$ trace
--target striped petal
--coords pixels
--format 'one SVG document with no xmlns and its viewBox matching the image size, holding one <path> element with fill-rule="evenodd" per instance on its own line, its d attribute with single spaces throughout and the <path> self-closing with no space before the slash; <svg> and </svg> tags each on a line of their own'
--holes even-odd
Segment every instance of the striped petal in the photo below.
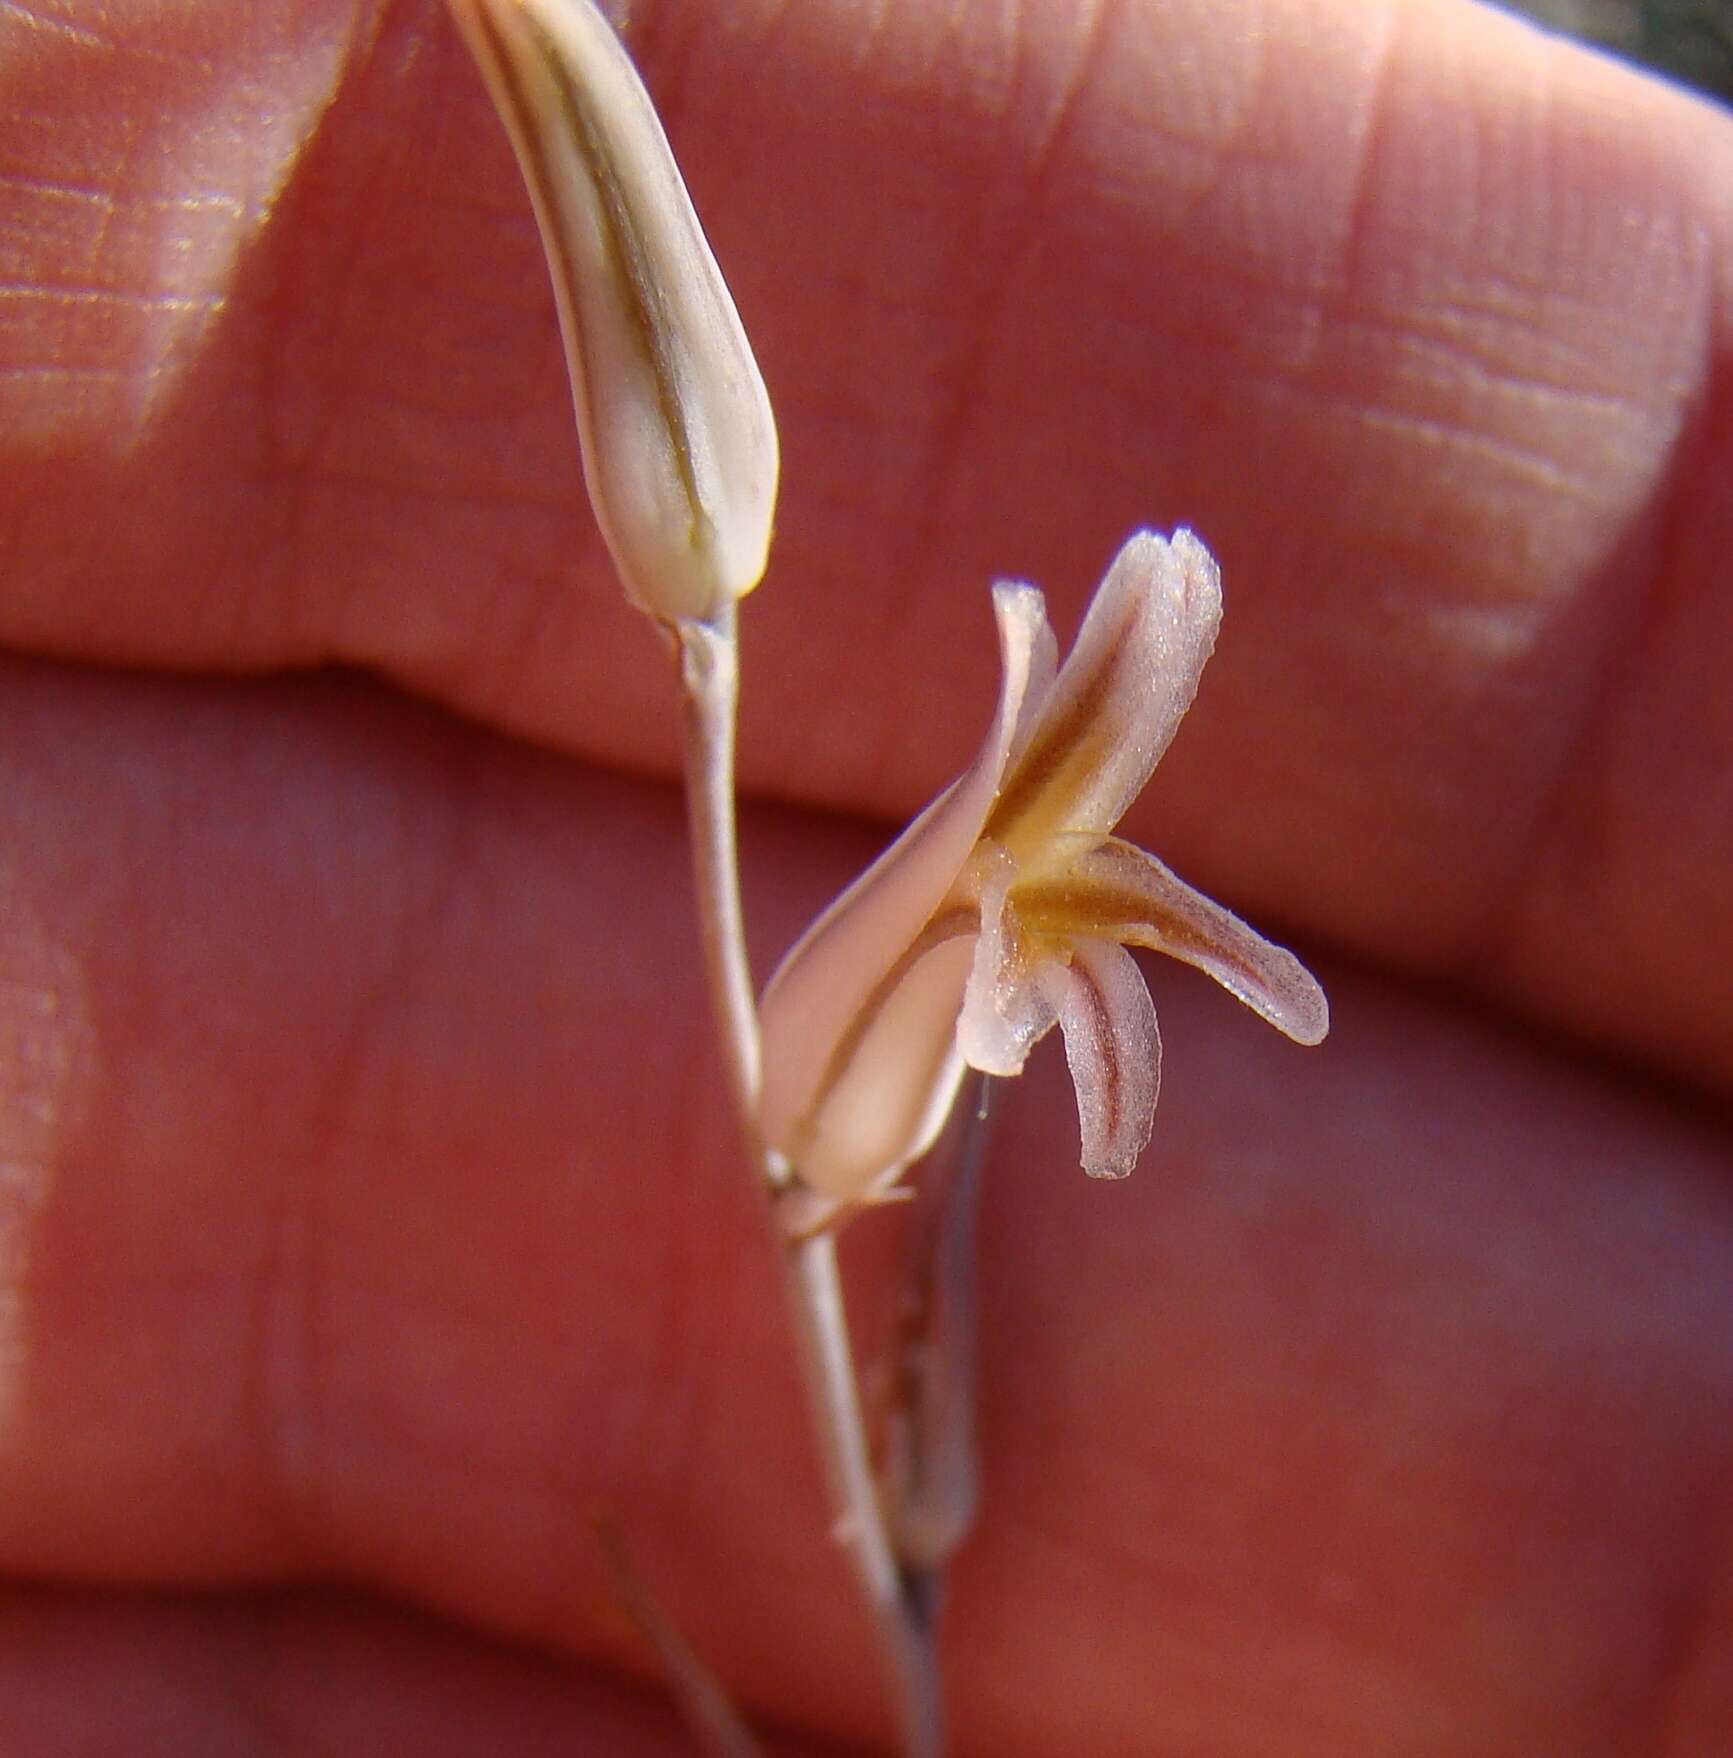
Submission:
<svg viewBox="0 0 1733 1758">
<path fill-rule="evenodd" d="M 1127 1177 L 1150 1138 L 1160 1081 L 1160 1040 L 1153 1004 L 1137 965 L 1124 948 L 1108 940 L 1080 939 L 1071 944 L 1069 962 L 1051 960 L 1038 967 L 1037 978 L 1060 1023 L 1077 1098 L 1081 1135 L 1081 1164 L 1091 1177 Z"/>
<path fill-rule="evenodd" d="M 1062 838 L 1059 852 L 1069 854 L 1068 865 L 1016 890 L 1017 908 L 1029 931 L 1052 936 L 1082 932 L 1159 951 L 1203 970 L 1252 1010 L 1302 1045 L 1316 1045 L 1329 1030 L 1328 1004 L 1319 984 L 1293 954 L 1263 938 L 1240 918 L 1195 890 L 1149 853 L 1115 837 L 1103 840 Z"/>
<path fill-rule="evenodd" d="M 1181 529 L 1170 542 L 1151 532 L 1138 532 L 1123 546 L 1096 594 L 1080 631 L 986 826 L 986 836 L 1007 846 L 1025 872 L 1034 873 L 1054 836 L 1069 832 L 1105 833 L 1115 825 L 1149 778 L 1194 697 L 1203 667 L 1213 649 L 1221 616 L 1219 573 L 1209 553 L 1192 533 Z"/>
</svg>

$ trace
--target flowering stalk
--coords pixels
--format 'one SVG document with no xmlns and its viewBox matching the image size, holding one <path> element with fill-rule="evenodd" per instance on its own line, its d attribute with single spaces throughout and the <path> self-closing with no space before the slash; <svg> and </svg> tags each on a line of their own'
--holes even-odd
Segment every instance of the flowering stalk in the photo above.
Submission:
<svg viewBox="0 0 1733 1758">
<path fill-rule="evenodd" d="M 683 704 L 685 792 L 706 969 L 736 1112 L 755 1163 L 765 1160 L 755 1131 L 761 1054 L 755 999 L 745 940 L 738 866 L 734 774 L 734 752 L 738 694 L 738 654 L 734 606 L 728 605 L 710 622 L 689 622 L 676 626 Z"/>
<path fill-rule="evenodd" d="M 884 1653 L 903 1750 L 911 1758 L 934 1758 L 941 1749 L 941 1711 L 937 1667 L 930 1627 L 886 1519 L 866 1438 L 834 1234 L 824 1228 L 801 1236 L 778 1230 L 784 1281 L 815 1431 L 821 1443 L 835 1535 L 848 1554 Z M 743 933 L 735 849 L 732 764 L 736 668 L 731 626 L 725 639 L 705 625 L 681 629 L 682 675 L 686 693 L 686 795 L 712 998 L 750 1151 L 770 1188 L 781 1190 L 790 1174 L 783 1160 L 764 1151 L 756 1132 L 760 1040 Z"/>
<path fill-rule="evenodd" d="M 786 1161 L 765 1151 L 759 1131 L 760 1047 L 738 884 L 733 764 L 738 675 L 735 603 L 759 581 L 768 552 L 778 470 L 775 424 L 761 378 L 650 101 L 618 39 L 590 0 L 448 0 L 515 147 L 541 230 L 559 312 L 590 499 L 627 595 L 673 635 L 682 682 L 686 791 L 705 964 L 735 1107 L 755 1165 L 772 1191 L 786 1180 Z M 912 1758 L 934 1758 L 939 1749 L 937 1673 L 930 1633 L 915 1611 L 893 1554 L 866 1445 L 833 1240 L 778 1236 L 814 1422 L 823 1447 L 838 1536 L 850 1555 L 888 1665 L 904 1751 Z"/>
<path fill-rule="evenodd" d="M 943 1748 L 942 1707 L 933 1633 L 920 1592 L 904 1568 L 893 1542 L 865 1432 L 836 1252 L 836 1232 L 827 1230 L 784 1241 L 784 1259 L 811 1407 L 824 1447 L 835 1518 L 834 1534 L 849 1556 L 888 1665 L 901 1748 L 907 1758 L 937 1758 Z"/>
<path fill-rule="evenodd" d="M 805 934 L 775 973 L 762 1002 L 766 1079 L 759 1121 L 766 1141 L 793 1169 L 780 1209 L 792 1228 L 832 1225 L 884 1195 L 937 1140 L 966 1071 L 1013 1077 L 1046 1031 L 1061 1026 L 1077 1093 L 1085 1170 L 1105 1178 L 1126 1175 L 1150 1138 L 1159 1081 L 1160 1044 L 1152 1001 L 1126 945 L 1159 949 L 1205 970 L 1239 999 L 1301 1044 L 1317 1044 L 1329 1029 L 1324 993 L 1296 959 L 1111 832 L 1160 759 L 1192 701 L 1221 622 L 1220 576 L 1202 543 L 1183 530 L 1170 541 L 1144 531 L 1127 541 L 1103 580 L 1062 670 L 1039 592 L 1009 581 L 994 589 L 1004 672 L 998 708 L 979 756 Z M 968 1527 L 973 1505 L 970 1242 L 976 1142 L 968 1143 L 919 1245 L 914 1305 L 901 1345 L 886 1482 L 903 1581 L 922 1616 L 929 1614 L 943 1564 Z"/>
</svg>

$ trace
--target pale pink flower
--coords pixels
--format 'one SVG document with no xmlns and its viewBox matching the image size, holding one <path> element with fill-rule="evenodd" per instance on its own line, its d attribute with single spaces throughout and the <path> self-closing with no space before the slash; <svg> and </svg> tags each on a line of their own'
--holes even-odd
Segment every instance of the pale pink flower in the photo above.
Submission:
<svg viewBox="0 0 1733 1758">
<path fill-rule="evenodd" d="M 1145 531 L 1129 539 L 1101 584 L 1062 671 L 1038 589 L 1006 582 L 993 589 L 1004 673 L 996 715 L 978 758 L 808 930 L 773 976 L 762 1001 L 765 1076 L 760 1121 L 764 1137 L 809 1190 L 842 1205 L 877 1194 L 933 1143 L 966 1065 L 1000 1077 L 1019 1073 L 1031 1048 L 1056 1022 L 1062 1029 L 1079 1105 L 1083 1168 L 1098 1177 L 1128 1174 L 1151 1135 L 1161 1051 L 1152 1001 L 1127 945 L 1156 949 L 1195 965 L 1300 1044 L 1317 1044 L 1328 1032 L 1328 1006 L 1317 983 L 1295 958 L 1184 883 L 1151 855 L 1109 834 L 1153 772 L 1191 701 L 1220 625 L 1219 570 L 1197 537 L 1181 529 L 1171 541 Z"/>
</svg>

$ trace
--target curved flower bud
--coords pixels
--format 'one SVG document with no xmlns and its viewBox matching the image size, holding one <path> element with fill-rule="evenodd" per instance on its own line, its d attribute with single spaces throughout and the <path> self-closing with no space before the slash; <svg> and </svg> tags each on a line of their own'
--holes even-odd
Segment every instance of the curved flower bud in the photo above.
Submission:
<svg viewBox="0 0 1733 1758">
<path fill-rule="evenodd" d="M 771 980 L 762 1004 L 766 1073 L 762 1131 L 810 1189 L 835 1203 L 858 1202 L 895 1177 L 933 1141 L 965 1064 L 995 1075 L 1018 1074 L 1033 1044 L 1056 1023 L 1062 1030 L 1079 1103 L 1082 1165 L 1094 1176 L 1127 1174 L 1151 1135 L 1161 1049 L 1153 1005 L 1127 945 L 1157 949 L 1197 966 L 1298 1043 L 1317 1044 L 1329 1029 L 1325 996 L 1298 960 L 1109 831 L 1147 780 L 1191 702 L 1220 625 L 1220 587 L 1214 560 L 1189 531 L 1169 541 L 1146 531 L 1127 541 L 1097 592 L 1072 652 L 1055 678 L 1041 595 L 1026 585 L 996 588 L 1005 676 L 994 726 L 976 763 L 813 925 Z"/>
<path fill-rule="evenodd" d="M 596 516 L 626 591 L 641 608 L 664 621 L 710 620 L 757 584 L 766 563 L 778 476 L 778 445 L 770 404 L 740 321 L 700 226 L 647 93 L 614 32 L 590 0 L 448 0 L 510 135 L 532 199 L 550 266 L 572 385 L 585 474 Z"/>
</svg>

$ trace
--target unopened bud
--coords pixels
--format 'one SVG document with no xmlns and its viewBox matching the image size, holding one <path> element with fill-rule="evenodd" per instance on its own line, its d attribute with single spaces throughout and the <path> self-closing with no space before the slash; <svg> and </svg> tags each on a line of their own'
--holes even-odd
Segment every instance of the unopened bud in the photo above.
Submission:
<svg viewBox="0 0 1733 1758">
<path fill-rule="evenodd" d="M 586 479 L 595 513 L 627 593 L 642 609 L 666 621 L 711 620 L 756 584 L 766 567 L 778 473 L 778 446 L 769 400 L 738 316 L 699 223 L 647 92 L 615 34 L 591 0 L 448 0 L 510 135 L 534 205 L 549 262 L 571 377 Z"/>
</svg>

